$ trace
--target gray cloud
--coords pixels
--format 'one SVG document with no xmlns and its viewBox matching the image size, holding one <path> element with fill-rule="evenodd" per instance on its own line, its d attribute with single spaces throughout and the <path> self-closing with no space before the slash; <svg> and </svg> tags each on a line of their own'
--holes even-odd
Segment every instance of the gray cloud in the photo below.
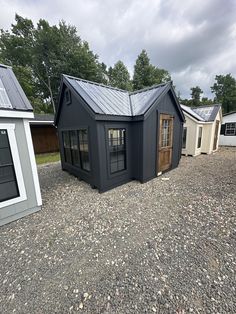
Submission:
<svg viewBox="0 0 236 314">
<path fill-rule="evenodd" d="M 191 86 L 200 85 L 206 95 L 211 96 L 210 88 L 216 74 L 231 72 L 236 77 L 236 2 L 232 0 L 223 1 L 219 0 L 178 0 L 150 0 L 146 1 L 140 0 L 91 0 L 83 1 L 63 0 L 52 1 L 14 0 L 10 2 L 6 0 L 0 0 L 0 28 L 9 28 L 14 19 L 15 12 L 30 18 L 35 22 L 40 18 L 45 18 L 54 24 L 63 19 L 67 22 L 76 26 L 81 37 L 88 41 L 92 50 L 100 56 L 100 60 L 109 65 L 113 64 L 119 59 L 123 60 L 131 72 L 136 58 L 142 48 L 147 50 L 153 64 L 168 69 L 171 73 L 177 88 L 184 97 L 189 96 L 189 90 Z"/>
</svg>

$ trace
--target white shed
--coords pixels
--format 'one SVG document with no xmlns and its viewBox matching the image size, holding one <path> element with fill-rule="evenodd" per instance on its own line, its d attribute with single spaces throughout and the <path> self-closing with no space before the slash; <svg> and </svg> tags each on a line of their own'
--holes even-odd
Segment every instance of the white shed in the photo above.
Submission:
<svg viewBox="0 0 236 314">
<path fill-rule="evenodd" d="M 235 111 L 223 115 L 223 119 L 221 128 L 220 137 L 220 145 L 225 146 L 236 146 L 236 111 Z"/>
<path fill-rule="evenodd" d="M 28 121 L 34 117 L 33 109 L 28 100 L 14 74 L 11 68 L 4 65 L 0 65 L 0 226 L 27 215 L 35 212 L 41 209 L 42 202 L 38 177 L 29 123 Z"/>
<path fill-rule="evenodd" d="M 194 108 L 189 107 L 181 105 L 185 118 L 185 122 L 183 132 L 183 137 L 182 154 L 187 155 L 195 156 L 202 153 L 209 154 L 218 150 L 219 139 L 220 127 L 222 119 L 222 111 L 220 105 L 206 106 L 202 106 Z"/>
</svg>

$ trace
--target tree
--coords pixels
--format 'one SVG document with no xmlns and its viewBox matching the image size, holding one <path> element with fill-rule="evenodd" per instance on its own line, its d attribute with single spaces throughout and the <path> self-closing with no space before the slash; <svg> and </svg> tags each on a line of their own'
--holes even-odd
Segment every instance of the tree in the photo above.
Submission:
<svg viewBox="0 0 236 314">
<path fill-rule="evenodd" d="M 48 112 L 52 111 L 58 97 L 58 92 L 61 75 L 63 73 L 98 82 L 106 82 L 106 78 L 104 72 L 104 65 L 100 64 L 98 60 L 98 56 L 91 51 L 87 42 L 82 40 L 77 34 L 76 28 L 62 21 L 57 25 L 50 25 L 47 21 L 42 19 L 37 23 L 37 27 L 34 27 L 33 22 L 18 15 L 15 16 L 16 24 L 11 26 L 11 32 L 2 30 L 0 34 L 0 59 L 2 63 L 12 65 L 17 77 L 25 92 L 31 101 L 34 107 L 37 112 L 44 111 Z"/>
<path fill-rule="evenodd" d="M 170 75 L 167 70 L 161 69 L 152 65 L 146 51 L 142 50 L 136 61 L 134 68 L 133 85 L 134 90 L 140 89 L 169 81 L 171 79 Z"/>
<path fill-rule="evenodd" d="M 209 105 L 213 105 L 213 103 L 214 103 L 212 99 L 210 99 L 207 97 L 202 97 L 201 101 L 201 105 L 208 106 Z"/>
<path fill-rule="evenodd" d="M 199 106 L 201 103 L 201 95 L 203 92 L 199 86 L 194 87 L 190 88 L 191 91 L 192 103 L 193 106 Z"/>
<path fill-rule="evenodd" d="M 110 85 L 121 89 L 128 90 L 130 91 L 132 89 L 132 85 L 130 79 L 130 75 L 128 70 L 122 61 L 118 61 L 114 66 L 113 68 L 111 67 L 109 68 L 108 73 L 109 79 L 109 83 Z"/>
<path fill-rule="evenodd" d="M 216 81 L 212 87 L 211 88 L 212 92 L 215 93 L 215 102 L 221 103 L 222 104 L 223 112 L 225 113 L 236 110 L 236 81 L 234 77 L 230 74 L 225 74 L 227 75 L 216 75 L 215 80 Z"/>
</svg>

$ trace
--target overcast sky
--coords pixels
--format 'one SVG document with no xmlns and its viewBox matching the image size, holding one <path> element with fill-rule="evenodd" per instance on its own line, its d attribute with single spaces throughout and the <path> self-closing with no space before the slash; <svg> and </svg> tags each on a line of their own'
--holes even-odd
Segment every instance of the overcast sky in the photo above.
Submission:
<svg viewBox="0 0 236 314">
<path fill-rule="evenodd" d="M 212 97 L 210 89 L 216 74 L 231 73 L 236 78 L 236 0 L 73 0 L 0 0 L 0 28 L 9 29 L 14 20 L 15 13 L 31 19 L 36 23 L 39 18 L 43 18 L 56 25 L 61 18 L 68 23 L 75 25 L 81 38 L 88 41 L 92 50 L 99 55 L 99 59 L 109 66 L 121 59 L 132 73 L 135 60 L 142 49 L 146 49 L 153 64 L 166 69 L 170 72 L 175 85 L 182 97 L 190 97 L 190 87 L 198 85 L 204 90 L 206 96 Z"/>
</svg>

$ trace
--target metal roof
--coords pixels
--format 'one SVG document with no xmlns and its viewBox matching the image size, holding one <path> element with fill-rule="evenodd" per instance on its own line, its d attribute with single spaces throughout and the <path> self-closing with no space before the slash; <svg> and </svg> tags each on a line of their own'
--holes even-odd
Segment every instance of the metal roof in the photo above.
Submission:
<svg viewBox="0 0 236 314">
<path fill-rule="evenodd" d="M 133 115 L 140 115 L 145 113 L 150 107 L 153 103 L 162 93 L 166 88 L 167 84 L 160 84 L 160 85 L 150 88 L 135 92 L 131 93 L 130 96 L 131 104 L 133 112 Z"/>
<path fill-rule="evenodd" d="M 169 83 L 157 85 L 150 88 L 146 88 L 142 90 L 130 93 L 130 92 L 105 85 L 92 82 L 69 76 L 64 75 L 64 77 L 81 97 L 83 98 L 95 113 L 108 115 L 131 116 L 141 115 L 146 112 L 157 98 L 162 94 L 169 84 Z"/>
<path fill-rule="evenodd" d="M 221 107 L 221 106 L 217 104 L 215 105 L 209 106 L 191 107 L 193 108 L 183 105 L 181 105 L 181 107 L 185 112 L 189 114 L 193 117 L 199 121 L 207 122 L 214 121 Z"/>
<path fill-rule="evenodd" d="M 23 90 L 20 85 L 16 78 L 14 73 L 12 70 L 12 68 L 4 65 L 0 64 L 0 87 L 3 92 L 0 94 L 3 95 L 4 91 L 4 89 L 9 100 L 9 102 L 8 103 L 7 99 L 0 101 L 0 109 L 27 111 L 33 111 L 33 109 Z"/>
<path fill-rule="evenodd" d="M 192 108 L 181 104 L 181 108 L 187 113 L 191 115 L 193 117 L 199 121 L 204 121 L 204 119 L 202 117 L 192 110 Z"/>
</svg>

